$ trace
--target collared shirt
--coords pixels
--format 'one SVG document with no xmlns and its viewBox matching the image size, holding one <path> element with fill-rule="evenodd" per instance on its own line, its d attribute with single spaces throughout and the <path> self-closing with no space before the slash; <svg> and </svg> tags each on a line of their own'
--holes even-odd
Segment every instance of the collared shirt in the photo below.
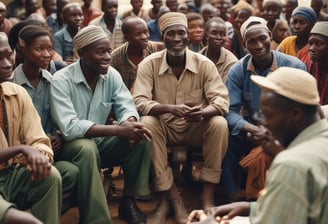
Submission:
<svg viewBox="0 0 328 224">
<path fill-rule="evenodd" d="M 221 47 L 220 52 L 221 52 L 219 57 L 216 63 L 215 64 L 218 71 L 224 83 L 225 81 L 226 83 L 228 72 L 231 66 L 237 62 L 238 60 L 233 53 L 223 47 Z M 208 45 L 199 52 L 200 53 L 206 56 L 207 56 Z"/>
<path fill-rule="evenodd" d="M 53 152 L 51 148 L 50 139 L 46 135 L 42 127 L 39 115 L 35 108 L 29 95 L 26 90 L 22 87 L 14 83 L 10 82 L 4 82 L 0 84 L 3 93 L 1 102 L 3 102 L 5 106 L 6 115 L 7 119 L 7 126 L 8 146 L 15 146 L 23 144 L 28 145 L 37 150 L 47 155 L 50 160 L 53 161 Z M 13 163 L 25 163 L 25 158 L 21 153 L 14 158 Z"/>
<path fill-rule="evenodd" d="M 250 76 L 253 74 L 262 76 L 266 76 L 270 72 L 275 70 L 279 67 L 283 66 L 297 68 L 306 71 L 306 67 L 300 60 L 296 58 L 276 51 L 272 51 L 273 59 L 271 67 L 263 71 L 259 71 L 254 65 L 252 61 L 252 56 L 249 54 L 241 59 L 231 67 L 228 73 L 228 78 L 226 82 L 226 85 L 228 89 L 230 102 L 229 112 L 226 116 L 231 134 L 234 135 L 238 135 L 246 122 L 254 123 L 254 115 L 260 111 L 259 105 L 260 99 L 260 88 L 256 84 L 251 81 Z"/>
<path fill-rule="evenodd" d="M 53 35 L 54 34 L 60 30 L 61 29 L 63 28 L 59 25 L 57 18 L 57 14 L 55 13 L 53 13 L 46 18 L 46 22 L 51 30 L 52 30 Z"/>
<path fill-rule="evenodd" d="M 326 119 L 317 122 L 311 125 L 301 132 L 284 151 L 278 154 L 269 170 L 264 193 L 259 199 L 257 203 L 251 205 L 251 224 L 257 224 L 263 223 L 270 224 L 289 224 L 293 223 L 302 224 L 328 224 L 328 152 L 327 148 L 328 142 L 328 124 Z"/>
<path fill-rule="evenodd" d="M 101 26 L 103 29 L 107 34 L 110 40 L 111 46 L 111 47 L 113 50 L 118 47 L 122 45 L 125 41 L 123 33 L 121 29 L 122 25 L 122 21 L 117 17 L 116 16 L 115 22 L 114 29 L 113 27 L 113 32 L 107 29 L 107 24 L 106 24 L 104 19 L 104 15 L 103 15 L 96 18 L 89 23 L 90 25 L 94 25 Z"/>
<path fill-rule="evenodd" d="M 25 74 L 22 68 L 22 63 L 14 70 L 13 82 L 24 87 L 29 94 L 36 109 L 41 119 L 42 126 L 44 131 L 48 134 L 54 134 L 56 129 L 56 125 L 52 118 L 51 119 L 50 110 L 49 93 L 52 76 L 49 72 L 45 70 L 41 70 L 41 78 L 37 86 L 38 87 L 33 87 L 30 83 Z"/>
<path fill-rule="evenodd" d="M 73 40 L 67 29 L 67 27 L 64 27 L 54 35 L 54 50 L 60 55 L 61 55 L 64 61 L 73 59 L 74 51 L 74 47 Z"/>
<path fill-rule="evenodd" d="M 112 57 L 111 64 L 121 75 L 124 82 L 130 91 L 134 83 L 137 73 L 137 69 L 138 65 L 136 65 L 131 61 L 129 59 L 127 54 L 128 44 L 129 43 L 126 43 L 120 47 L 116 49 L 112 52 Z M 143 51 L 143 58 L 144 58 L 152 53 L 163 49 L 164 45 L 162 43 L 158 43 L 149 41 L 148 44 L 147 49 L 146 47 Z"/>
<path fill-rule="evenodd" d="M 107 119 L 112 109 L 114 110 L 118 122 L 122 122 L 133 116 L 140 119 L 135 107 L 134 101 L 129 91 L 123 82 L 119 73 L 114 68 L 109 67 L 107 74 L 103 75 L 99 75 L 94 92 L 93 93 L 85 78 L 81 69 L 80 60 L 79 60 L 60 70 L 54 74 L 51 84 L 50 93 L 51 114 L 56 122 L 66 140 L 72 140 L 80 138 L 84 138 L 85 134 L 94 124 L 98 124 L 102 125 L 106 124 Z"/>
<path fill-rule="evenodd" d="M 178 80 L 167 63 L 166 58 L 167 50 L 154 53 L 143 60 L 139 65 L 137 72 L 137 78 L 135 84 L 134 95 L 136 104 L 139 112 L 143 115 L 148 115 L 151 109 L 158 104 L 171 104 L 176 105 L 191 102 L 195 105 L 199 105 L 203 108 L 210 105 L 216 108 L 223 116 L 228 110 L 229 101 L 228 98 L 228 93 L 214 64 L 207 58 L 201 54 L 195 53 L 186 48 L 186 61 L 185 68 Z M 161 119 L 176 130 L 181 132 L 187 129 L 189 126 L 183 119 L 176 117 L 169 112 L 160 116 Z"/>
</svg>

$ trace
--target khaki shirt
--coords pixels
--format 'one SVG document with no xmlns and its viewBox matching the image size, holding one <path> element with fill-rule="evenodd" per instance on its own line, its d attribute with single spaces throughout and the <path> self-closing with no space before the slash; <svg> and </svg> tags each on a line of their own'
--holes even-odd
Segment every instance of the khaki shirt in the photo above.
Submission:
<svg viewBox="0 0 328 224">
<path fill-rule="evenodd" d="M 42 127 L 40 118 L 36 110 L 33 105 L 32 101 L 30 97 L 24 88 L 16 84 L 9 82 L 2 82 L 0 86 L 3 92 L 2 99 L 4 102 L 6 110 L 7 124 L 6 130 L 8 130 L 7 135 L 7 140 L 8 146 L 15 146 L 23 144 L 28 145 L 45 154 L 53 162 L 53 152 L 51 148 L 50 140 L 44 132 Z M 20 154 L 13 159 L 12 163 L 25 163 L 25 158 Z M 2 139 L 3 142 L 6 139 Z"/>
<path fill-rule="evenodd" d="M 215 64 L 218 71 L 224 83 L 226 82 L 228 75 L 229 70 L 231 66 L 237 62 L 238 60 L 234 54 L 228 50 L 223 47 L 221 47 L 221 51 L 220 56 Z M 208 47 L 204 47 L 201 51 L 198 52 L 200 53 L 206 56 L 207 56 L 207 51 Z"/>
<path fill-rule="evenodd" d="M 150 111 L 155 105 L 162 104 L 172 104 L 177 105 L 192 101 L 193 105 L 199 105 L 203 108 L 210 105 L 216 108 L 221 115 L 225 115 L 228 111 L 229 103 L 228 96 L 228 92 L 214 64 L 207 58 L 201 54 L 195 53 L 186 48 L 186 62 L 185 69 L 178 80 L 167 63 L 166 58 L 167 50 L 154 53 L 146 58 L 138 65 L 137 76 L 135 84 L 134 95 L 137 108 L 141 115 L 148 115 Z M 160 116 L 161 119 L 177 131 L 185 131 L 189 126 L 183 119 L 176 117 L 169 112 Z"/>
</svg>

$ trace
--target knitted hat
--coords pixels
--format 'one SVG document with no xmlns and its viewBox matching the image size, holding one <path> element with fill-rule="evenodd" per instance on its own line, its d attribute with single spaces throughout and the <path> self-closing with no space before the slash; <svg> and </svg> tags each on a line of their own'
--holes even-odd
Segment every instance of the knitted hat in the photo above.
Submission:
<svg viewBox="0 0 328 224">
<path fill-rule="evenodd" d="M 326 21 L 319 21 L 321 22 L 317 22 L 313 27 L 310 33 L 311 34 L 320 34 L 326 37 L 328 37 L 328 22 Z"/>
<path fill-rule="evenodd" d="M 308 7 L 301 6 L 296 8 L 293 11 L 291 16 L 293 17 L 294 16 L 300 16 L 304 17 L 307 21 L 314 24 L 316 21 L 316 14 L 314 10 L 312 8 Z"/>
<path fill-rule="evenodd" d="M 299 69 L 288 67 L 281 67 L 276 70 L 265 77 L 254 75 L 251 76 L 251 80 L 259 86 L 260 88 L 269 90 L 287 98 L 302 104 L 311 105 L 319 105 L 320 99 L 317 87 L 317 83 L 315 78 L 309 73 Z"/>
<path fill-rule="evenodd" d="M 78 50 L 88 45 L 93 43 L 98 40 L 105 38 L 109 38 L 108 37 L 104 30 L 99 26 L 91 25 L 89 25 L 85 27 L 81 29 L 80 29 L 73 39 L 73 43 L 76 50 Z"/>
<path fill-rule="evenodd" d="M 177 12 L 168 12 L 161 16 L 158 20 L 158 24 L 161 32 L 162 32 L 167 28 L 170 26 L 177 25 L 182 25 L 186 27 L 187 29 L 188 25 L 187 22 L 187 18 L 185 14 Z"/>
</svg>

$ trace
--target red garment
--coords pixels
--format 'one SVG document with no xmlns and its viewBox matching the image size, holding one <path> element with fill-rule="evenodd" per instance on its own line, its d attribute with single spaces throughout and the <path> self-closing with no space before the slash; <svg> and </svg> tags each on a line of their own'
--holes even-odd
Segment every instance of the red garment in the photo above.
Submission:
<svg viewBox="0 0 328 224">
<path fill-rule="evenodd" d="M 321 105 L 325 105 L 328 104 L 328 73 L 323 73 L 325 74 L 320 73 L 318 65 L 318 63 L 314 63 L 313 61 L 309 60 L 308 59 L 305 63 L 307 67 L 308 72 L 312 74 L 314 76 L 317 81 L 319 94 L 320 96 L 320 101 Z"/>
<path fill-rule="evenodd" d="M 102 13 L 95 8 L 96 7 L 91 6 L 88 8 L 82 7 L 82 8 L 84 19 L 82 24 L 84 25 L 82 26 L 87 26 L 91 20 L 92 20 L 101 15 Z"/>
</svg>

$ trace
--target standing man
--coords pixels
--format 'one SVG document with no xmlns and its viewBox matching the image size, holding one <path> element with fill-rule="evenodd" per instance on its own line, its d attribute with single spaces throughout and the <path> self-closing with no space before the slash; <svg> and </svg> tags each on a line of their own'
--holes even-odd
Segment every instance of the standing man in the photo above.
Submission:
<svg viewBox="0 0 328 224">
<path fill-rule="evenodd" d="M 249 53 L 232 66 L 228 74 L 226 85 L 228 89 L 230 102 L 229 112 L 226 117 L 229 127 L 230 134 L 229 139 L 229 146 L 223 164 L 223 181 L 229 194 L 237 193 L 240 189 L 240 177 L 239 173 L 241 169 L 238 162 L 255 147 L 258 146 L 258 143 L 250 140 L 247 135 L 255 136 L 260 135 L 261 130 L 257 125 L 262 114 L 259 105 L 260 99 L 260 90 L 250 79 L 251 74 L 254 74 L 265 77 L 268 73 L 273 71 L 282 66 L 292 67 L 306 70 L 306 66 L 297 58 L 283 54 L 277 51 L 272 51 L 270 46 L 271 40 L 271 33 L 266 25 L 266 21 L 259 17 L 252 16 L 244 22 L 240 29 L 244 44 Z"/>
<path fill-rule="evenodd" d="M 111 49 L 114 49 L 120 46 L 125 42 L 121 27 L 122 26 L 122 22 L 118 16 L 117 17 L 118 9 L 118 1 L 116 0 L 102 0 L 101 3 L 101 8 L 103 12 L 103 15 L 96 18 L 89 23 L 90 25 L 94 25 L 101 26 L 103 29 L 107 34 L 109 38 L 111 46 Z"/>
<path fill-rule="evenodd" d="M 212 223 L 214 216 L 226 217 L 223 219 L 230 219 L 237 215 L 250 215 L 250 223 L 255 224 L 264 223 L 268 224 L 313 223 L 323 224 L 328 222 L 328 196 L 327 192 L 328 180 L 328 152 L 327 148 L 328 140 L 328 124 L 327 119 L 320 119 L 318 108 L 320 99 L 318 94 L 316 80 L 308 72 L 293 68 L 282 67 L 265 77 L 254 75 L 250 78 L 262 89 L 260 103 L 264 118 L 263 124 L 271 131 L 273 135 L 286 149 L 276 156 L 268 172 L 268 176 L 264 190 L 257 202 L 238 202 L 213 208 L 211 217 L 206 218 L 202 211 L 194 211 L 188 220 L 199 219 L 201 214 L 203 221 L 198 223 Z"/>
<path fill-rule="evenodd" d="M 147 223 L 164 223 L 171 206 L 175 214 L 175 218 L 178 223 L 185 223 L 187 216 L 182 200 L 174 183 L 172 171 L 168 164 L 166 144 L 174 144 L 192 146 L 201 146 L 204 160 L 204 164 L 200 173 L 200 179 L 203 183 L 203 189 L 201 197 L 202 206 L 205 210 L 214 204 L 214 186 L 220 181 L 221 163 L 227 147 L 228 134 L 227 123 L 223 116 L 228 112 L 228 93 L 214 64 L 205 56 L 190 51 L 187 47 L 188 42 L 187 19 L 185 14 L 173 12 L 169 12 L 159 18 L 159 26 L 162 33 L 162 38 L 166 46 L 165 50 L 150 55 L 139 64 L 135 86 L 134 95 L 137 107 L 142 116 L 142 122 L 151 130 L 153 137 L 151 144 L 152 150 L 152 166 L 154 174 L 154 182 L 155 190 L 161 192 L 162 197 L 158 209 L 148 218 Z"/>
<path fill-rule="evenodd" d="M 136 205 L 134 197 L 149 195 L 150 193 L 148 186 L 150 161 L 149 143 L 142 140 L 151 138 L 151 133 L 144 125 L 138 122 L 139 118 L 133 99 L 123 82 L 119 73 L 110 66 L 111 51 L 109 38 L 100 26 L 90 25 L 81 29 L 73 39 L 74 45 L 81 59 L 58 71 L 53 77 L 50 90 L 50 100 L 51 112 L 66 142 L 58 156 L 59 160 L 70 161 L 79 168 L 80 174 L 78 184 L 78 198 L 86 199 L 79 203 L 87 205 L 80 209 L 80 223 L 111 223 L 108 210 L 105 194 L 99 172 L 99 168 L 110 167 L 121 164 L 124 172 L 124 183 L 123 196 L 119 204 L 119 216 L 131 223 L 139 224 L 146 223 L 145 216 Z M 116 124 L 108 124 L 107 121 L 113 109 L 117 119 Z"/>
<path fill-rule="evenodd" d="M 0 32 L 0 97 L 1 101 L 0 106 L 0 158 L 0 221 L 6 223 L 9 219 L 10 213 L 15 212 L 12 208 L 16 208 L 20 210 L 29 210 L 37 218 L 45 224 L 59 224 L 61 211 L 61 177 L 56 168 L 51 165 L 53 161 L 53 153 L 49 139 L 43 131 L 40 119 L 29 95 L 24 88 L 16 84 L 9 82 L 12 74 L 12 70 L 14 63 L 14 55 L 8 43 L 8 39 L 5 33 Z M 13 223 L 40 223 L 28 215 L 26 220 L 11 219 Z M 20 214 L 16 212 L 16 215 L 25 215 Z"/>
<path fill-rule="evenodd" d="M 112 56 L 111 65 L 120 73 L 125 84 L 131 92 L 137 73 L 137 68 L 139 63 L 147 56 L 151 54 L 164 48 L 163 44 L 159 42 L 153 42 L 149 41 L 149 33 L 146 22 L 142 19 L 138 17 L 131 17 L 133 16 L 125 18 L 122 25 L 122 30 L 125 38 L 127 42 L 112 52 Z"/>
</svg>

